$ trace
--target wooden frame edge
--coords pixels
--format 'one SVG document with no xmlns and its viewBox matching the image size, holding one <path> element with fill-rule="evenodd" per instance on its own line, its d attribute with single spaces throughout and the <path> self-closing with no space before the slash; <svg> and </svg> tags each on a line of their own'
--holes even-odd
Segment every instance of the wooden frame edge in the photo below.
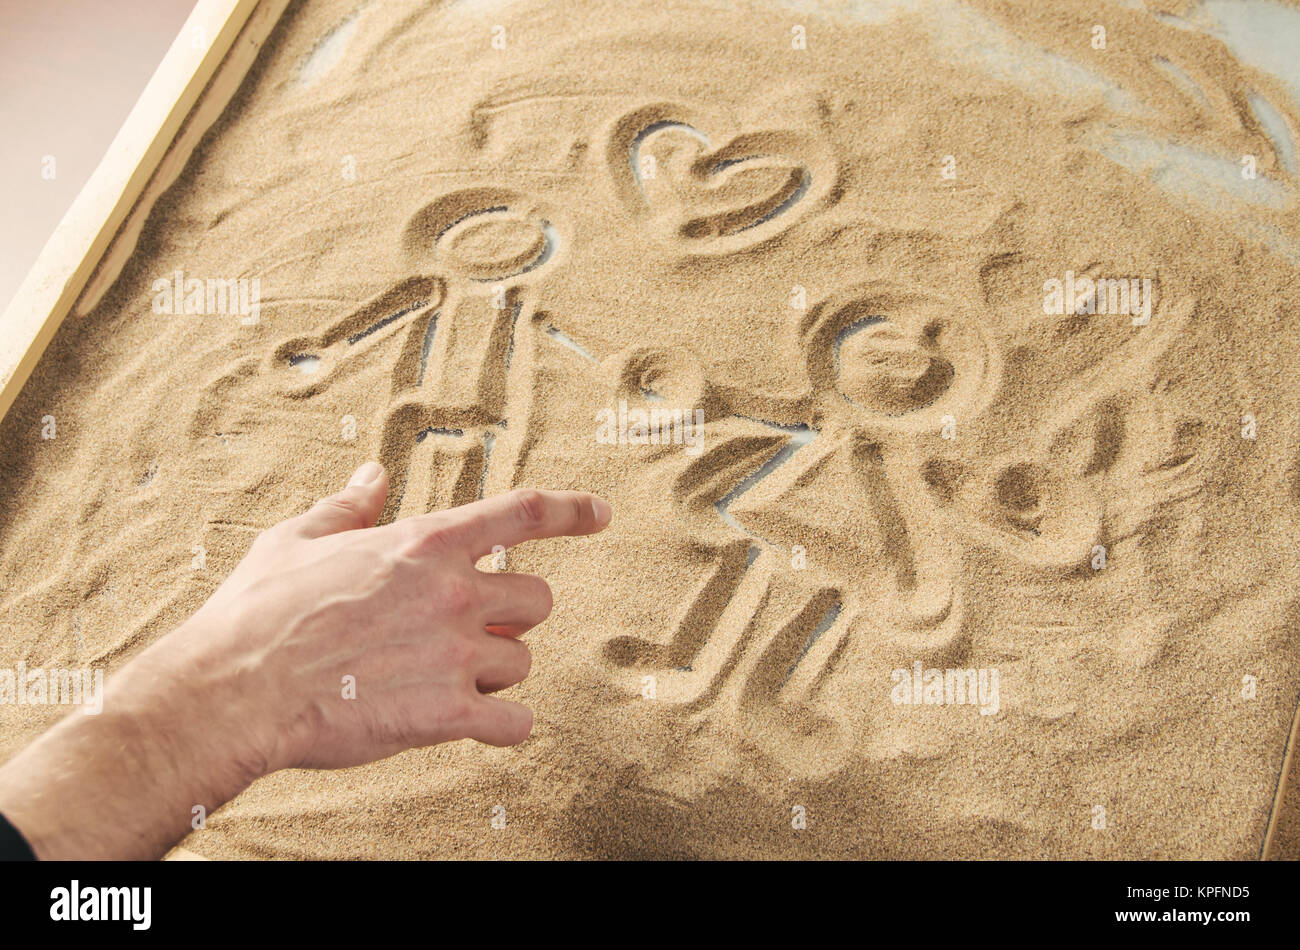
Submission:
<svg viewBox="0 0 1300 950">
<path fill-rule="evenodd" d="M 1281 772 L 1270 811 L 1260 857 L 1264 861 L 1273 860 L 1279 823 L 1292 772 L 1300 763 L 1296 758 L 1296 747 L 1300 740 L 1300 704 L 1298 704 L 1292 719 L 1291 727 L 1286 744 Z"/>
<path fill-rule="evenodd" d="M 102 262 L 108 265 L 98 277 L 90 295 L 96 302 L 114 281 L 134 247 L 154 201 L 177 178 L 204 133 L 223 112 L 289 0 L 199 0 L 105 154 L 55 230 L 0 319 L 0 421 L 4 418 L 56 333 Z M 196 108 L 202 98 L 202 117 Z"/>
</svg>

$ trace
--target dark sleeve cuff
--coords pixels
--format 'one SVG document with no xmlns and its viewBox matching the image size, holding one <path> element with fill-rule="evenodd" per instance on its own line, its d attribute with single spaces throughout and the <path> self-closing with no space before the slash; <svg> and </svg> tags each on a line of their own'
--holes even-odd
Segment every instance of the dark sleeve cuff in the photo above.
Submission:
<svg viewBox="0 0 1300 950">
<path fill-rule="evenodd" d="M 31 847 L 25 839 L 1 813 L 0 816 L 0 861 L 35 861 L 36 857 Z"/>
</svg>

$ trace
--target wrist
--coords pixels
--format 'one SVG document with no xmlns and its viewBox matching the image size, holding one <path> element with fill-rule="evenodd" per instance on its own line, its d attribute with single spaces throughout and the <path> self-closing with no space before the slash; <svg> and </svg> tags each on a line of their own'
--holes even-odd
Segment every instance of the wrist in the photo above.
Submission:
<svg viewBox="0 0 1300 950">
<path fill-rule="evenodd" d="M 255 723 L 265 721 L 256 705 L 270 695 L 252 680 L 238 675 L 240 666 L 218 648 L 226 639 L 206 619 L 202 625 L 185 624 L 106 679 L 102 709 L 96 716 L 76 710 L 0 768 L 0 811 L 4 812 L 41 859 L 135 859 L 160 857 L 193 829 L 197 806 L 206 817 L 271 768 Z"/>
<path fill-rule="evenodd" d="M 192 777 L 194 790 L 212 801 L 208 812 L 234 797 L 259 778 L 273 770 L 275 726 L 265 707 L 275 691 L 262 682 L 265 672 L 239 655 L 230 645 L 238 641 L 238 627 L 243 622 L 235 610 L 196 615 L 122 671 L 117 683 L 122 693 L 113 697 L 130 717 L 146 724 L 162 751 Z"/>
</svg>

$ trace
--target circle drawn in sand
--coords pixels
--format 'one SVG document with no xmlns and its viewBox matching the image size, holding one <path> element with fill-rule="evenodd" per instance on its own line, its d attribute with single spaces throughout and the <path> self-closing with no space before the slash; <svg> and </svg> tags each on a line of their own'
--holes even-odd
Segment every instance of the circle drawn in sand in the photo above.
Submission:
<svg viewBox="0 0 1300 950">
<path fill-rule="evenodd" d="M 546 233 L 527 220 L 505 208 L 477 212 L 447 230 L 438 241 L 438 257 L 449 269 L 480 280 L 488 280 L 501 276 L 510 276 L 524 272 L 539 261 L 547 247 Z"/>
<path fill-rule="evenodd" d="M 558 233 L 549 220 L 517 193 L 502 188 L 475 188 L 446 195 L 423 207 L 409 218 L 403 234 L 403 249 L 409 259 L 426 266 L 431 258 L 448 274 L 479 282 L 507 280 L 535 270 L 552 259 L 558 248 Z"/>
<path fill-rule="evenodd" d="M 1001 366 L 995 349 L 966 308 L 946 298 L 879 285 L 864 285 L 831 297 L 811 309 L 800 334 L 812 383 L 828 399 L 857 409 L 867 423 L 888 428 L 914 428 L 934 426 L 940 417 L 959 406 L 965 416 L 981 409 L 993 390 Z"/>
</svg>

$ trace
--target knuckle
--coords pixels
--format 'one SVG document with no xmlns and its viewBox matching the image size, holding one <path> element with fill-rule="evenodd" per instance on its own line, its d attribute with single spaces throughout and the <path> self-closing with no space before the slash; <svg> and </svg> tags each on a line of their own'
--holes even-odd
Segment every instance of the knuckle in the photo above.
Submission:
<svg viewBox="0 0 1300 950">
<path fill-rule="evenodd" d="M 443 723 L 443 731 L 455 738 L 463 738 L 468 735 L 473 715 L 473 706 L 467 696 L 459 695 L 454 695 L 446 698 L 442 703 L 441 716 Z"/>
<path fill-rule="evenodd" d="M 462 615 L 468 613 L 477 606 L 479 598 L 477 589 L 470 579 L 453 573 L 442 576 L 438 583 L 437 598 L 441 612 L 453 615 Z"/>
<path fill-rule="evenodd" d="M 318 513 L 333 514 L 339 514 L 349 516 L 355 516 L 360 512 L 355 500 L 345 495 L 332 495 L 318 501 L 315 506 Z"/>
<path fill-rule="evenodd" d="M 571 494 L 567 499 L 566 504 L 569 517 L 569 523 L 574 526 L 582 524 L 586 512 L 583 498 L 576 494 Z"/>
<path fill-rule="evenodd" d="M 546 504 L 544 495 L 538 489 L 518 489 L 513 492 L 513 501 L 517 518 L 525 527 L 534 528 L 541 526 L 545 521 Z"/>
<path fill-rule="evenodd" d="M 440 555 L 448 553 L 456 547 L 458 540 L 457 533 L 444 519 L 432 517 L 408 520 L 412 553 L 419 555 Z"/>
</svg>

